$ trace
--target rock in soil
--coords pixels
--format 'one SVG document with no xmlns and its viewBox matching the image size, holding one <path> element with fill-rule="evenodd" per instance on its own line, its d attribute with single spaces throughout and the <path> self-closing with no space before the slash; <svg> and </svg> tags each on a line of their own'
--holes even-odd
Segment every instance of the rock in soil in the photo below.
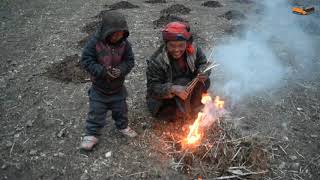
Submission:
<svg viewBox="0 0 320 180">
<path fill-rule="evenodd" d="M 222 4 L 220 2 L 216 1 L 206 1 L 208 2 L 204 2 L 202 5 L 202 6 L 209 7 L 213 8 L 222 7 Z"/>
<path fill-rule="evenodd" d="M 154 4 L 159 3 L 167 3 L 166 0 L 149 0 L 144 2 Z"/>
<path fill-rule="evenodd" d="M 239 20 L 245 18 L 245 15 L 239 11 L 235 10 L 231 10 L 229 11 L 224 14 L 219 16 L 220 17 L 221 17 L 225 18 L 229 20 L 234 19 Z"/>
<path fill-rule="evenodd" d="M 28 127 L 32 127 L 33 123 L 32 120 L 28 120 L 26 123 L 27 128 Z"/>
<path fill-rule="evenodd" d="M 284 169 L 286 167 L 286 163 L 285 162 L 281 162 L 281 163 L 278 168 L 280 169 Z"/>
<path fill-rule="evenodd" d="M 32 150 L 28 153 L 31 155 L 32 155 L 32 156 L 37 154 L 37 150 Z"/>
<path fill-rule="evenodd" d="M 296 156 L 292 155 L 294 156 L 289 156 L 289 158 L 293 161 L 294 161 L 298 159 L 297 156 Z"/>
<path fill-rule="evenodd" d="M 108 7 L 112 10 L 122 9 L 126 9 L 139 8 L 139 6 L 129 3 L 131 2 L 124 1 L 120 1 L 120 2 L 112 4 L 113 5 L 105 5 L 105 7 Z"/>
<path fill-rule="evenodd" d="M 66 131 L 65 130 L 67 129 L 64 128 L 62 129 L 58 132 L 57 137 L 59 137 L 60 138 L 65 136 L 66 135 Z"/>
<path fill-rule="evenodd" d="M 108 158 L 112 156 L 112 152 L 110 151 L 106 153 L 105 152 L 105 157 Z"/>
<path fill-rule="evenodd" d="M 179 4 L 175 4 L 166 9 L 161 10 L 161 12 L 159 12 L 163 15 L 170 14 L 181 14 L 185 15 L 190 13 L 191 9 L 186 7 L 186 6 Z"/>
<path fill-rule="evenodd" d="M 157 20 L 153 21 L 153 24 L 157 27 L 162 27 L 171 22 L 178 21 L 187 22 L 187 21 L 180 17 L 172 15 L 163 15 Z"/>
<path fill-rule="evenodd" d="M 3 164 L 1 167 L 1 169 L 5 170 L 8 166 L 7 164 Z"/>
<path fill-rule="evenodd" d="M 298 170 L 300 169 L 300 164 L 298 163 L 293 163 L 291 166 L 292 169 L 297 171 Z"/>
</svg>

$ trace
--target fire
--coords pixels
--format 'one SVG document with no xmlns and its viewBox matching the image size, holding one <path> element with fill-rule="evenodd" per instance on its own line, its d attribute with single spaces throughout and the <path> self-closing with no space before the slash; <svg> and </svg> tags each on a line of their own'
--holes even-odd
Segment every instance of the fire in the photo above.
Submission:
<svg viewBox="0 0 320 180">
<path fill-rule="evenodd" d="M 195 121 L 192 125 L 189 126 L 189 132 L 186 139 L 185 139 L 187 144 L 189 145 L 193 145 L 197 143 L 201 138 L 202 135 L 200 131 L 200 127 L 201 121 L 205 118 L 206 114 L 202 112 L 199 112 Z M 202 97 L 201 102 L 206 106 L 210 106 L 209 103 L 210 103 L 215 106 L 216 109 L 222 109 L 224 106 L 224 101 L 221 101 L 219 96 L 217 96 L 213 103 L 211 96 L 208 94 L 203 94 Z M 203 111 L 206 112 L 208 111 Z"/>
<path fill-rule="evenodd" d="M 203 94 L 202 97 L 201 102 L 204 104 L 206 104 L 212 101 L 212 100 L 211 96 L 207 93 Z"/>
<path fill-rule="evenodd" d="M 189 126 L 189 128 L 190 130 L 186 140 L 187 140 L 187 144 L 193 144 L 198 141 L 201 137 L 201 133 L 200 135 L 199 130 L 200 121 L 202 118 L 203 113 L 199 112 L 197 118 L 193 124 L 194 125 Z"/>
<path fill-rule="evenodd" d="M 219 96 L 218 95 L 215 99 L 214 103 L 216 107 L 216 108 L 221 109 L 224 107 L 224 101 L 221 101 Z"/>
</svg>

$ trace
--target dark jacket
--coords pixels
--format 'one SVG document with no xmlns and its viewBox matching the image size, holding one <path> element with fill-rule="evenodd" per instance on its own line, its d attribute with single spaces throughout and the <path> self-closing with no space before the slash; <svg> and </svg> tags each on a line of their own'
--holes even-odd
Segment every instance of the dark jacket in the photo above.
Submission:
<svg viewBox="0 0 320 180">
<path fill-rule="evenodd" d="M 94 88 L 106 94 L 110 94 L 117 93 L 119 90 L 124 89 L 123 83 L 126 75 L 130 72 L 134 65 L 134 56 L 132 51 L 131 44 L 127 40 L 129 33 L 126 21 L 123 15 L 119 13 L 115 12 L 106 13 L 102 19 L 102 22 L 95 35 L 94 34 L 86 44 L 84 48 L 80 62 L 83 67 L 87 70 L 92 77 L 92 83 Z M 111 81 L 107 79 L 107 71 L 105 67 L 98 60 L 98 54 L 96 48 L 96 44 L 99 42 L 104 42 L 111 35 L 117 31 L 125 31 L 125 36 L 119 43 L 111 45 L 113 51 L 118 49 L 121 45 L 125 44 L 125 45 L 120 64 L 117 65 L 113 68 L 119 68 L 121 72 L 121 76 Z"/>
<path fill-rule="evenodd" d="M 161 105 L 164 99 L 168 99 L 173 97 L 170 91 L 171 87 L 173 84 L 173 79 L 172 68 L 170 64 L 170 60 L 168 56 L 164 45 L 162 45 L 151 57 L 147 62 L 147 69 L 146 73 L 147 77 L 147 100 L 148 106 L 152 113 L 155 114 Z M 196 52 L 192 55 L 187 55 L 187 63 L 189 68 L 192 72 L 195 78 L 197 73 L 205 69 L 207 61 L 206 57 L 200 48 L 196 46 Z M 210 75 L 210 72 L 207 73 Z"/>
</svg>

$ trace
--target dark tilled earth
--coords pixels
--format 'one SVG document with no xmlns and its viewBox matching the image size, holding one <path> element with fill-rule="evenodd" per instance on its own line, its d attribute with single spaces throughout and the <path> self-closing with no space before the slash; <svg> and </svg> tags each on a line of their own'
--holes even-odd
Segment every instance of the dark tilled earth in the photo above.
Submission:
<svg viewBox="0 0 320 180">
<path fill-rule="evenodd" d="M 62 179 L 82 180 L 91 179 L 188 179 L 197 178 L 171 169 L 172 158 L 159 152 L 160 137 L 153 128 L 155 122 L 146 110 L 145 99 L 145 61 L 159 45 L 160 29 L 167 22 L 180 18 L 189 22 L 203 48 L 207 50 L 226 37 L 232 35 L 244 26 L 242 22 L 245 18 L 247 12 L 255 10 L 251 0 L 234 0 L 220 1 L 221 7 L 210 8 L 202 5 L 207 1 L 178 0 L 174 1 L 151 1 L 147 2 L 135 0 L 129 2 L 96 0 L 90 1 L 81 0 L 57 1 L 39 0 L 30 1 L 18 0 L 14 1 L 2 0 L 0 13 L 1 28 L 0 101 L 0 137 L 0 179 L 21 180 L 43 179 L 47 180 Z M 308 80 L 289 81 L 280 89 L 270 92 L 261 93 L 261 96 L 249 97 L 230 109 L 237 125 L 244 134 L 257 134 L 272 138 L 275 144 L 270 155 L 269 172 L 264 179 L 319 179 L 320 150 L 320 107 L 319 58 L 313 61 L 315 69 Z M 102 10 L 117 9 L 126 15 L 131 33 L 129 40 L 132 42 L 137 63 L 125 82 L 130 95 L 128 99 L 130 124 L 141 136 L 132 140 L 122 136 L 116 131 L 110 118 L 98 146 L 90 153 L 80 153 L 78 146 L 84 134 L 84 124 L 88 107 L 87 91 L 91 84 L 87 80 L 88 76 L 78 64 L 79 56 L 86 37 L 93 33 Z M 308 24 L 307 32 L 311 32 L 315 39 L 319 39 L 319 23 Z M 292 1 L 293 3 L 303 5 L 304 1 Z M 319 2 L 308 0 L 310 4 Z"/>
</svg>

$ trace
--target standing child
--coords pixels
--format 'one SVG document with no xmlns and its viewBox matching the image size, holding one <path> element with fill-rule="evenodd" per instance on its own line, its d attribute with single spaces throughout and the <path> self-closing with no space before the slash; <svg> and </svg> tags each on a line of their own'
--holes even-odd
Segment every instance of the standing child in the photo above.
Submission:
<svg viewBox="0 0 320 180">
<path fill-rule="evenodd" d="M 126 89 L 124 85 L 125 76 L 130 72 L 134 65 L 134 55 L 130 44 L 127 39 L 129 33 L 127 23 L 123 15 L 115 11 L 111 11 L 103 15 L 101 25 L 96 33 L 87 43 L 84 48 L 80 64 L 87 70 L 91 76 L 92 85 L 88 92 L 89 98 L 89 110 L 86 122 L 86 134 L 81 144 L 81 149 L 86 150 L 91 150 L 98 142 L 97 136 L 100 135 L 100 130 L 106 125 L 106 117 L 108 109 L 112 111 L 112 117 L 115 121 L 115 124 L 121 133 L 129 137 L 134 137 L 138 134 L 128 126 L 127 105 L 126 101 L 127 93 Z"/>
</svg>

